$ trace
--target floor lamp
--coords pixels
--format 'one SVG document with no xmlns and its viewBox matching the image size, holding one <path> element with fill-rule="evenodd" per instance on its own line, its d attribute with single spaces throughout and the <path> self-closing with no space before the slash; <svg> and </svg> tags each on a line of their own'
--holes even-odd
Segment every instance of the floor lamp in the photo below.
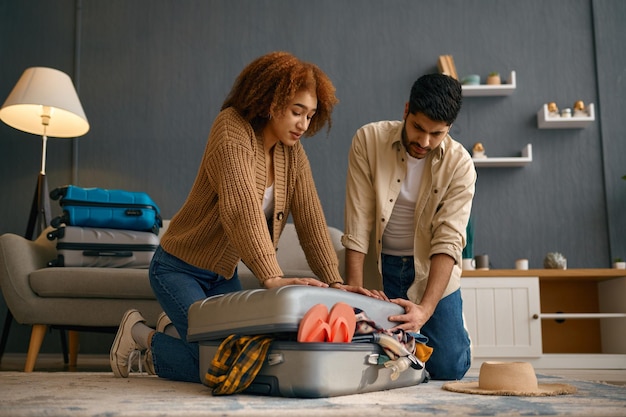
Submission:
<svg viewBox="0 0 626 417">
<path fill-rule="evenodd" d="M 50 223 L 51 217 L 50 201 L 46 173 L 47 137 L 72 138 L 84 135 L 89 129 L 89 125 L 71 78 L 63 72 L 52 68 L 42 67 L 33 67 L 26 69 L 0 109 L 0 120 L 12 127 L 21 131 L 42 136 L 42 149 L 41 168 L 37 181 L 25 237 L 34 241 Z M 0 344 L 0 360 L 4 351 L 13 317 L 9 310 L 6 317 Z M 64 355 L 66 355 L 64 334 L 62 331 L 62 339 Z"/>
</svg>

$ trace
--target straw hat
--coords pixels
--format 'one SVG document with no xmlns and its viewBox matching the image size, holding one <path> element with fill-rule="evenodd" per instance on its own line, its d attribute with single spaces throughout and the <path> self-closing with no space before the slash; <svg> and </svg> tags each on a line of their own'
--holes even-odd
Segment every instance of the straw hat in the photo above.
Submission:
<svg viewBox="0 0 626 417">
<path fill-rule="evenodd" d="M 449 382 L 444 384 L 442 388 L 450 391 L 473 394 L 513 396 L 549 396 L 567 394 L 576 392 L 576 388 L 568 384 L 538 384 L 533 366 L 527 362 L 484 362 L 481 366 L 479 373 L 479 378 L 477 382 Z"/>
</svg>

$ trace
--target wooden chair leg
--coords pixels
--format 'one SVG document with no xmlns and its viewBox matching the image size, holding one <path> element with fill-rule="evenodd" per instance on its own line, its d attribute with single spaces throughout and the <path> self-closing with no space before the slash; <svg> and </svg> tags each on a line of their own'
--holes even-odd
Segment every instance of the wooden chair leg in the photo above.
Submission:
<svg viewBox="0 0 626 417">
<path fill-rule="evenodd" d="M 69 366 L 74 367 L 77 365 L 77 358 L 79 347 L 79 332 L 74 330 L 68 330 L 69 340 Z"/>
<path fill-rule="evenodd" d="M 47 329 L 47 325 L 39 324 L 32 326 L 31 336 L 25 365 L 24 372 L 32 372 L 34 368 L 38 355 L 40 349 Z"/>
<path fill-rule="evenodd" d="M 64 364 L 68 365 L 69 361 L 68 352 L 67 342 L 67 338 L 65 330 L 61 328 L 60 330 L 59 328 L 59 333 L 61 341 L 61 346 Z"/>
</svg>

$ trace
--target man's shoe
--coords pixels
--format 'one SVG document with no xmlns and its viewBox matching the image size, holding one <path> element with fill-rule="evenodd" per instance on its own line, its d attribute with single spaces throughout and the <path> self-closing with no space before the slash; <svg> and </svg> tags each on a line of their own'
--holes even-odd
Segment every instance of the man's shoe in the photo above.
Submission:
<svg viewBox="0 0 626 417">
<path fill-rule="evenodd" d="M 110 351 L 110 365 L 115 376 L 120 377 L 127 378 L 130 370 L 130 357 L 133 351 L 142 351 L 133 338 L 131 330 L 134 325 L 139 322 L 146 322 L 139 310 L 133 309 L 126 312 L 122 319 L 117 333 Z"/>
</svg>

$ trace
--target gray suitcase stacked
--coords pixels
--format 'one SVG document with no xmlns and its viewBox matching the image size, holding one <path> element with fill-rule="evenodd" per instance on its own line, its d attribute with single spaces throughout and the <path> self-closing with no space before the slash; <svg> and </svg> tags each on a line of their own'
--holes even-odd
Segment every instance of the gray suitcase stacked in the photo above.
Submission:
<svg viewBox="0 0 626 417">
<path fill-rule="evenodd" d="M 159 237 L 151 232 L 118 229 L 96 228 L 69 226 L 62 226 L 46 234 L 49 240 L 57 240 L 57 258 L 49 261 L 48 266 L 87 267 L 148 268 L 155 251 L 159 244 Z"/>
<path fill-rule="evenodd" d="M 397 379 L 393 380 L 391 370 L 377 363 L 383 352 L 379 345 L 372 343 L 300 343 L 295 340 L 300 320 L 313 305 L 323 303 L 330 309 L 336 302 L 344 302 L 363 311 L 380 327 L 391 328 L 397 323 L 388 322 L 388 316 L 403 313 L 403 309 L 395 304 L 348 292 L 324 288 L 301 286 L 288 286 L 269 290 L 246 290 L 210 298 L 194 303 L 189 310 L 188 340 L 199 342 L 200 354 L 200 377 L 203 382 L 208 368 L 222 340 L 230 334 L 247 335 L 266 334 L 279 336 L 272 343 L 266 360 L 259 373 L 246 393 L 291 397 L 317 398 L 377 391 L 416 385 L 425 381 L 427 373 L 424 369 L 418 370 L 410 368 L 401 373 Z"/>
</svg>

